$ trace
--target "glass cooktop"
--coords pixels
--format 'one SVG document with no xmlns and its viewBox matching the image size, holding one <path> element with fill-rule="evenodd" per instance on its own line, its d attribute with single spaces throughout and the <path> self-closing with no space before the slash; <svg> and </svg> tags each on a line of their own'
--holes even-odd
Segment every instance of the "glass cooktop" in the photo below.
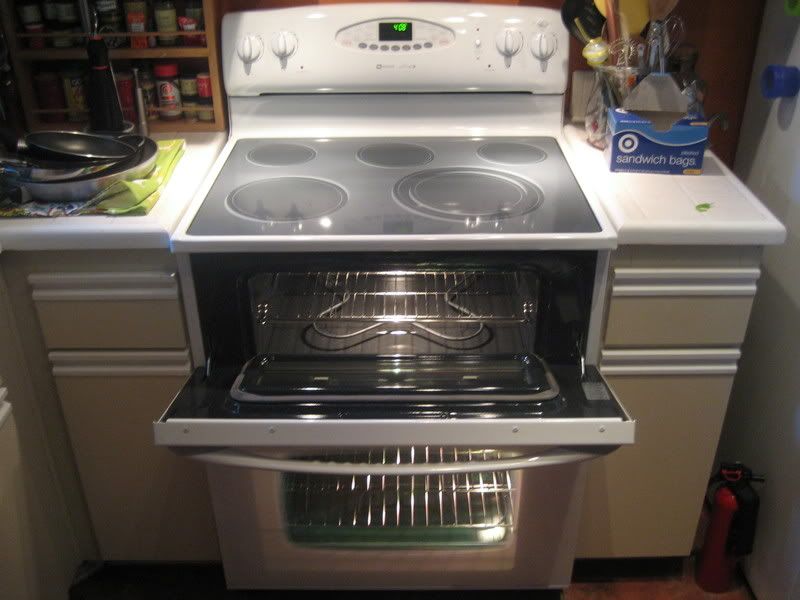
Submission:
<svg viewBox="0 0 800 600">
<path fill-rule="evenodd" d="M 589 233 L 601 230 L 554 137 L 510 138 L 447 138 L 382 139 L 358 138 L 292 140 L 286 139 L 239 139 L 187 231 L 189 235 L 352 235 L 536 233 Z"/>
</svg>

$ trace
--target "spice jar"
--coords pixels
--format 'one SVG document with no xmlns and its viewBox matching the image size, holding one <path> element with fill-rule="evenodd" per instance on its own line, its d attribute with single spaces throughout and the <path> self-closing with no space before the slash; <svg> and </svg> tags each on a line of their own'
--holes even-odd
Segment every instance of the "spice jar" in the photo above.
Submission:
<svg viewBox="0 0 800 600">
<path fill-rule="evenodd" d="M 64 87 L 61 79 L 57 73 L 53 72 L 40 72 L 33 77 L 39 109 L 53 111 L 66 108 L 64 93 Z M 47 112 L 41 114 L 40 119 L 43 122 L 62 122 L 65 118 L 65 112 Z"/>
<path fill-rule="evenodd" d="M 154 71 L 155 76 L 160 118 L 163 120 L 173 121 L 182 118 L 181 98 L 179 89 L 178 68 L 177 63 L 163 63 L 155 66 Z"/>
<path fill-rule="evenodd" d="M 65 100 L 68 108 L 68 120 L 73 122 L 84 120 L 88 111 L 86 99 L 86 89 L 84 79 L 84 72 L 78 67 L 70 67 L 61 72 Z"/>
<path fill-rule="evenodd" d="M 21 23 L 26 26 L 29 25 L 42 23 L 43 19 L 39 4 L 37 2 L 30 0 L 24 0 L 23 2 L 17 5 L 17 8 Z"/>
<path fill-rule="evenodd" d="M 141 66 L 139 73 L 139 80 L 143 95 L 147 117 L 148 120 L 153 120 L 158 118 L 158 104 L 155 83 L 151 73 L 147 66 Z"/>
<path fill-rule="evenodd" d="M 182 98 L 193 97 L 198 95 L 197 78 L 193 75 L 185 74 L 181 76 L 179 81 L 180 85 L 180 90 Z"/>
<path fill-rule="evenodd" d="M 177 13 L 173 0 L 157 0 L 154 5 L 154 9 L 157 32 L 174 32 L 178 30 L 177 21 Z M 171 46 L 176 45 L 177 41 L 177 36 L 170 36 L 158 35 L 158 45 Z"/>
<path fill-rule="evenodd" d="M 202 72 L 197 74 L 196 78 L 197 84 L 197 92 L 198 96 L 206 98 L 211 98 L 212 94 L 210 74 L 206 72 Z"/>
<path fill-rule="evenodd" d="M 132 0 L 124 3 L 127 32 L 134 33 L 145 32 L 147 28 L 147 2 L 143 0 Z M 130 41 L 130 47 L 139 49 L 148 47 L 148 41 L 146 36 L 131 36 Z"/>
<path fill-rule="evenodd" d="M 212 98 L 207 98 L 199 97 L 197 101 L 198 105 L 197 116 L 198 120 L 208 122 L 214 122 L 214 115 L 212 102 Z"/>
<path fill-rule="evenodd" d="M 119 0 L 97 0 L 95 4 L 98 20 L 98 32 L 102 34 L 105 33 L 119 33 L 125 31 L 123 12 Z M 104 38 L 107 47 L 112 48 L 121 46 L 125 41 L 123 37 L 112 36 Z"/>
</svg>

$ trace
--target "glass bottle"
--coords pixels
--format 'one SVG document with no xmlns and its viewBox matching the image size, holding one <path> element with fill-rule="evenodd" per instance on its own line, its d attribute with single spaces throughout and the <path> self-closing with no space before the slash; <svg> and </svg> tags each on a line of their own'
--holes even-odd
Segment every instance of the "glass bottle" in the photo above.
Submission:
<svg viewBox="0 0 800 600">
<path fill-rule="evenodd" d="M 156 26 L 158 32 L 173 32 L 177 31 L 177 13 L 173 0 L 157 0 L 154 4 L 154 11 Z M 172 36 L 158 35 L 158 44 L 165 46 L 174 46 L 177 42 L 177 36 Z"/>
</svg>

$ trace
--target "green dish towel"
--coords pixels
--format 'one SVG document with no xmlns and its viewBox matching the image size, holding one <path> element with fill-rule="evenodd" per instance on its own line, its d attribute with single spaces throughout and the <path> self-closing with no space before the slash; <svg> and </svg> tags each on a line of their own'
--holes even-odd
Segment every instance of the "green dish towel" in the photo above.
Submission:
<svg viewBox="0 0 800 600">
<path fill-rule="evenodd" d="M 128 181 L 120 181 L 105 189 L 90 200 L 86 211 L 80 214 L 137 215 L 146 215 L 159 198 L 164 183 L 169 180 L 177 164 L 185 151 L 185 139 L 157 141 L 158 149 L 155 166 L 149 175 L 143 179 Z"/>
</svg>

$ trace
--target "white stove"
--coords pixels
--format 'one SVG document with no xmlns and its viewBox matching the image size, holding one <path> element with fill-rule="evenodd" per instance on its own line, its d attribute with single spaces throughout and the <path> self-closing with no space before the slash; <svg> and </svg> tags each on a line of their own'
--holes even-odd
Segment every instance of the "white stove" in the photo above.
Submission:
<svg viewBox="0 0 800 600">
<path fill-rule="evenodd" d="M 230 14 L 223 21 L 223 61 L 232 135 L 174 235 L 195 371 L 154 426 L 156 443 L 206 463 L 227 584 L 236 589 L 521 589 L 565 587 L 570 580 L 580 509 L 584 464 L 634 440 L 635 424 L 596 368 L 610 254 L 617 238 L 592 195 L 591 182 L 577 180 L 560 135 L 567 74 L 567 34 L 556 11 L 529 7 L 418 3 L 316 6 Z"/>
<path fill-rule="evenodd" d="M 567 71 L 567 35 L 556 12 L 548 9 L 428 3 L 318 6 L 226 15 L 223 24 L 223 61 L 232 136 L 173 237 L 173 249 L 182 252 L 257 251 L 537 249 L 606 249 L 615 246 L 615 235 L 590 194 L 584 192 L 572 172 L 560 138 Z"/>
</svg>

